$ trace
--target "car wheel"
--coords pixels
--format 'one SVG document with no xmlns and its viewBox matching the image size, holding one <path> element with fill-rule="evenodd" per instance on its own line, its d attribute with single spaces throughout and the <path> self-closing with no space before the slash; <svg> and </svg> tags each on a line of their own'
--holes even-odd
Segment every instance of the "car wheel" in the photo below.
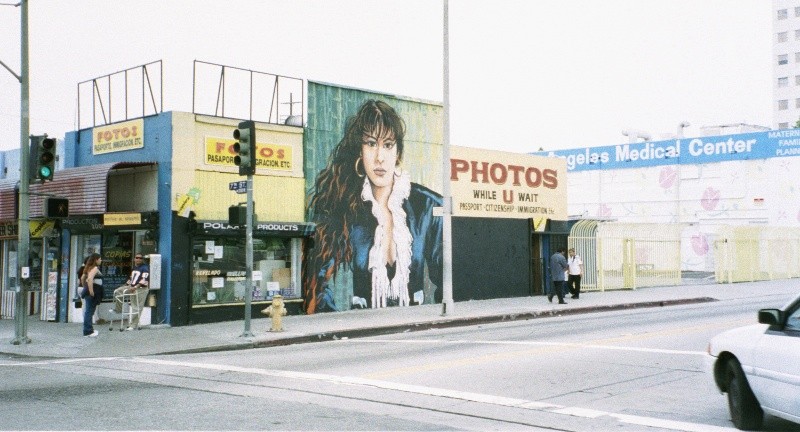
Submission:
<svg viewBox="0 0 800 432">
<path fill-rule="evenodd" d="M 739 363 L 736 359 L 730 359 L 727 364 L 726 375 L 728 404 L 733 423 L 739 430 L 756 430 L 761 427 L 763 419 L 763 411 L 760 406 L 748 383 L 745 375 Z"/>
</svg>

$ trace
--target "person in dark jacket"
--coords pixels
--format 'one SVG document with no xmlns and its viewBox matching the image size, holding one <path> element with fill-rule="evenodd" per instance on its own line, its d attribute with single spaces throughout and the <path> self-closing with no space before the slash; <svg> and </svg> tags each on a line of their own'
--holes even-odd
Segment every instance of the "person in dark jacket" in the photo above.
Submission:
<svg viewBox="0 0 800 432">
<path fill-rule="evenodd" d="M 428 281 L 434 285 L 434 300 L 440 301 L 442 272 L 442 220 L 432 215 L 433 208 L 442 205 L 441 196 L 423 186 L 410 182 L 409 174 L 400 167 L 404 147 L 405 123 L 392 107 L 382 101 L 366 100 L 355 115 L 347 120 L 345 135 L 333 151 L 327 165 L 316 179 L 314 193 L 309 202 L 309 216 L 316 224 L 315 243 L 308 256 L 304 270 L 304 295 L 306 312 L 345 310 L 354 305 L 375 308 L 423 303 L 423 290 Z M 347 289 L 352 285 L 352 303 L 347 305 L 336 304 L 334 291 Z"/>
<path fill-rule="evenodd" d="M 551 291 L 548 295 L 548 299 L 551 303 L 554 295 L 558 296 L 559 304 L 567 304 L 564 300 L 565 295 L 566 277 L 566 273 L 569 268 L 568 263 L 564 255 L 564 247 L 557 249 L 557 252 L 550 257 L 550 269 L 551 277 L 553 282 Z"/>
</svg>

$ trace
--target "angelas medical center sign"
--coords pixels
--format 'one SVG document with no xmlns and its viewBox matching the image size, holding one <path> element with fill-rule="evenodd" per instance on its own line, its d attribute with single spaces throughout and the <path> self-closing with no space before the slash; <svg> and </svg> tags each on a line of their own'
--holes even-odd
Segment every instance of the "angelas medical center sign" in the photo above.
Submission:
<svg viewBox="0 0 800 432">
<path fill-rule="evenodd" d="M 528 219 L 541 220 L 546 219 L 567 220 L 567 198 L 566 165 L 564 160 L 557 158 L 493 151 L 451 146 L 450 169 L 450 181 L 454 216 Z"/>
<path fill-rule="evenodd" d="M 690 165 L 728 161 L 766 159 L 777 157 L 800 156 L 800 129 L 791 129 L 741 134 L 694 138 L 684 138 L 672 140 L 585 148 L 545 152 L 537 152 L 531 154 L 555 157 L 565 160 L 568 171 L 635 168 L 677 164 Z"/>
</svg>

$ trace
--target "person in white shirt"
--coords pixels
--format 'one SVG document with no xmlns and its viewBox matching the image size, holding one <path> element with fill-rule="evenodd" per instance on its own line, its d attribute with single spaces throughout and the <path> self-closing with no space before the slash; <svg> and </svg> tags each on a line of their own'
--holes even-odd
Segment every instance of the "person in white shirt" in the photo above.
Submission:
<svg viewBox="0 0 800 432">
<path fill-rule="evenodd" d="M 581 285 L 581 279 L 583 272 L 583 263 L 581 257 L 577 255 L 574 248 L 570 248 L 568 251 L 569 258 L 568 259 L 569 272 L 568 277 L 568 285 L 572 300 L 573 299 L 578 299 L 580 294 Z"/>
</svg>

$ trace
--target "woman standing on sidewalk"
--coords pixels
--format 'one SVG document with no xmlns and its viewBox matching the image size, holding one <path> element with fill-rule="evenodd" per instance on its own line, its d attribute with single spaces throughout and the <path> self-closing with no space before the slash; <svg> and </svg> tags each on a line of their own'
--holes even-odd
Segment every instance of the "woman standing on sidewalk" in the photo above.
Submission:
<svg viewBox="0 0 800 432">
<path fill-rule="evenodd" d="M 103 298 L 103 289 L 102 274 L 99 267 L 102 261 L 100 254 L 94 253 L 88 258 L 83 272 L 81 278 L 81 285 L 82 287 L 81 296 L 84 302 L 83 311 L 83 335 L 89 337 L 96 337 L 99 333 L 93 327 L 93 317 L 97 306 Z"/>
</svg>

